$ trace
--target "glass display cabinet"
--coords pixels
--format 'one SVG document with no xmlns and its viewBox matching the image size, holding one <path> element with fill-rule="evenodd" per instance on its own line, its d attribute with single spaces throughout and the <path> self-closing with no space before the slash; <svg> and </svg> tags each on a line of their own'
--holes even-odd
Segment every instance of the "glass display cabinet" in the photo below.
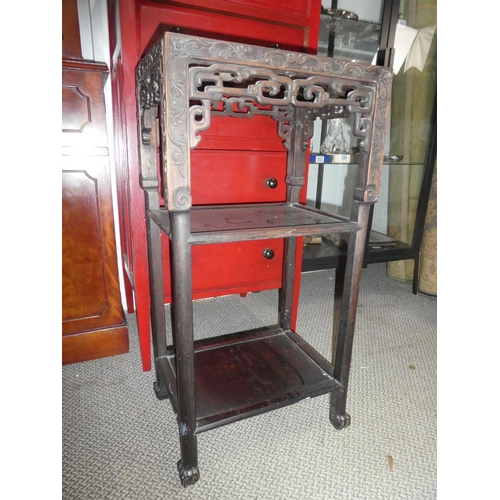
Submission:
<svg viewBox="0 0 500 500">
<path fill-rule="evenodd" d="M 374 22 L 359 20 L 357 14 L 347 11 L 339 9 L 323 9 L 320 21 L 320 29 L 318 49 L 319 54 L 332 57 L 334 51 L 336 58 L 361 61 L 370 64 L 378 50 L 381 32 L 381 22 Z"/>
<path fill-rule="evenodd" d="M 394 278 L 412 282 L 414 294 L 418 291 L 420 253 L 436 158 L 436 2 L 424 2 L 420 0 L 381 0 L 374 2 L 349 0 L 344 2 L 333 2 L 328 8 L 323 1 L 318 49 L 320 55 L 394 68 L 394 78 L 391 109 L 391 120 L 385 148 L 384 163 L 379 200 L 370 214 L 369 233 L 365 250 L 364 264 L 388 262 L 388 274 Z M 317 120 L 312 140 L 307 191 L 307 204 L 318 209 L 332 210 L 349 217 L 351 193 L 356 180 L 359 148 L 349 120 L 340 118 L 321 122 Z M 306 239 L 303 256 L 303 272 L 329 268 L 342 268 L 345 264 L 345 239 L 340 235 L 326 235 Z"/>
</svg>

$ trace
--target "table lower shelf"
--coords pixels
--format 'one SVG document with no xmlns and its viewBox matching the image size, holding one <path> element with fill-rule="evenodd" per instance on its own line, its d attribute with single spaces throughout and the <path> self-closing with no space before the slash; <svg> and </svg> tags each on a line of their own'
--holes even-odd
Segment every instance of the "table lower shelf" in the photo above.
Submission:
<svg viewBox="0 0 500 500">
<path fill-rule="evenodd" d="M 197 425 L 198 433 L 291 404 L 306 398 L 321 395 L 341 388 L 340 384 L 333 378 L 333 369 L 329 363 L 297 334 L 292 331 L 284 331 L 277 326 L 273 326 L 214 338 L 195 342 L 195 370 Z M 160 360 L 161 366 L 174 410 L 177 412 L 177 395 L 174 353 L 169 348 L 169 356 Z"/>
</svg>

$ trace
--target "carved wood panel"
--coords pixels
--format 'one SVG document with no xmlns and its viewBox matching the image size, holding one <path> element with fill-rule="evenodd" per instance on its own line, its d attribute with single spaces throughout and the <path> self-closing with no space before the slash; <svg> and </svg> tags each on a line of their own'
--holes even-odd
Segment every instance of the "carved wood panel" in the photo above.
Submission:
<svg viewBox="0 0 500 500">
<path fill-rule="evenodd" d="M 235 117 L 269 116 L 278 122 L 278 132 L 286 148 L 290 149 L 290 119 L 293 113 L 302 113 L 294 131 L 302 134 L 302 149 L 306 148 L 313 129 L 312 122 L 318 117 L 323 119 L 354 114 L 353 134 L 359 138 L 360 164 L 354 198 L 360 201 L 373 202 L 378 199 L 383 158 L 383 137 L 389 110 L 391 72 L 385 68 L 312 55 L 168 33 L 152 47 L 137 69 L 138 86 L 137 93 L 141 108 L 157 107 L 165 127 L 162 133 L 164 195 L 169 211 L 188 211 L 192 205 L 190 186 L 190 149 L 197 147 L 201 139 L 200 132 L 209 128 L 211 113 Z M 299 177 L 291 183 L 303 184 Z"/>
</svg>

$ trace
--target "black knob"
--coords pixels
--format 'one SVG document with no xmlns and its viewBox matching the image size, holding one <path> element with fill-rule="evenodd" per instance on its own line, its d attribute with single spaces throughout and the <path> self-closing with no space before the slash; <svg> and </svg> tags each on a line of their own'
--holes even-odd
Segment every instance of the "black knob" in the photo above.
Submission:
<svg viewBox="0 0 500 500">
<path fill-rule="evenodd" d="M 272 259 L 274 256 L 274 251 L 271 249 L 266 248 L 263 252 L 264 257 L 267 259 Z"/>
<path fill-rule="evenodd" d="M 272 45 L 272 48 L 277 49 L 281 49 L 280 45 L 278 43 L 274 43 L 276 44 Z"/>
<path fill-rule="evenodd" d="M 278 183 L 277 179 L 273 178 L 268 178 L 266 181 L 266 186 L 272 189 L 276 188 L 278 184 Z"/>
</svg>

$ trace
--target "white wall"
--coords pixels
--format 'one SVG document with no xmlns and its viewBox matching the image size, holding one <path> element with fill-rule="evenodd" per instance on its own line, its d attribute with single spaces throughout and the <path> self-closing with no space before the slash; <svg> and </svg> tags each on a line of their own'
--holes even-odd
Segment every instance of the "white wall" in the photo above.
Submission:
<svg viewBox="0 0 500 500">
<path fill-rule="evenodd" d="M 106 0 L 77 0 L 82 50 L 82 56 L 84 59 L 106 63 L 109 70 L 110 64 L 109 37 L 107 9 L 107 4 Z M 117 198 L 116 177 L 114 166 L 113 132 L 112 109 L 111 77 L 108 77 L 104 87 L 109 151 L 114 217 L 118 264 L 120 286 L 123 308 L 126 309 L 125 293 L 122 266 Z"/>
</svg>

